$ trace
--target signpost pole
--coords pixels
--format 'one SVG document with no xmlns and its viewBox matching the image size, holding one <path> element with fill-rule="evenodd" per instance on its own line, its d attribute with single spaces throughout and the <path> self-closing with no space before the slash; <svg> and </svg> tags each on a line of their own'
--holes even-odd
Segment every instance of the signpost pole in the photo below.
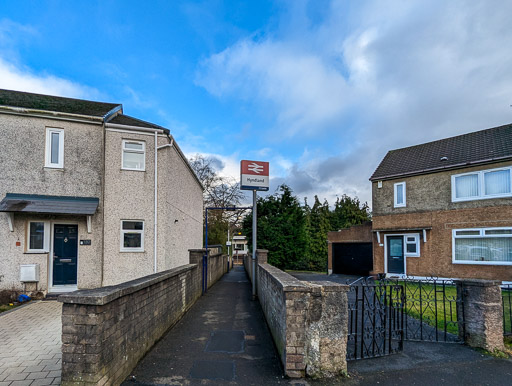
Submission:
<svg viewBox="0 0 512 386">
<path fill-rule="evenodd" d="M 253 246 L 252 257 L 252 296 L 254 300 L 256 297 L 256 260 L 257 238 L 257 191 L 253 189 L 253 200 L 252 235 Z"/>
</svg>

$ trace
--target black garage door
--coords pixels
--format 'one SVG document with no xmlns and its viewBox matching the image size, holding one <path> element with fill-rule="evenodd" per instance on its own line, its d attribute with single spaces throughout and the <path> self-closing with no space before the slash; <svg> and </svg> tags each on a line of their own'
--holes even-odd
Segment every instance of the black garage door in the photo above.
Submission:
<svg viewBox="0 0 512 386">
<path fill-rule="evenodd" d="M 372 243 L 333 243 L 333 273 L 355 275 L 367 276 L 372 269 L 373 271 L 373 264 Z"/>
</svg>

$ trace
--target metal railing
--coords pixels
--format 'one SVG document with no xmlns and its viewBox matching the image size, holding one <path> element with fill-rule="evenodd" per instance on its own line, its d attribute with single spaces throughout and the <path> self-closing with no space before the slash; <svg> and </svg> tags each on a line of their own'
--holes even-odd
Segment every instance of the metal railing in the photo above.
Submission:
<svg viewBox="0 0 512 386">
<path fill-rule="evenodd" d="M 508 284 L 502 286 L 503 313 L 503 319 L 504 335 L 508 336 L 512 336 L 512 285 Z"/>
</svg>

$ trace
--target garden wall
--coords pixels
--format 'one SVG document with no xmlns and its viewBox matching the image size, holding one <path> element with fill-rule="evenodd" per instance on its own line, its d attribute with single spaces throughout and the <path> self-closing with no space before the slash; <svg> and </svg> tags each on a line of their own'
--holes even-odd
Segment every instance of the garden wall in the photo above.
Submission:
<svg viewBox="0 0 512 386">
<path fill-rule="evenodd" d="M 314 377 L 326 377 L 338 375 L 346 371 L 346 352 L 348 321 L 347 286 L 328 282 L 319 282 L 315 283 L 303 282 L 280 270 L 266 263 L 267 257 L 267 251 L 257 250 L 257 294 L 286 374 L 287 376 L 296 378 L 308 375 Z M 252 261 L 250 257 L 243 260 L 248 274 L 252 278 Z"/>
<path fill-rule="evenodd" d="M 190 250 L 190 264 L 117 285 L 89 290 L 82 290 L 60 296 L 58 300 L 63 303 L 62 330 L 62 385 L 117 385 L 123 382 L 138 362 L 160 337 L 182 317 L 201 295 L 202 289 L 202 261 L 205 250 Z M 209 286 L 219 279 L 226 271 L 227 257 L 217 253 L 208 258 Z"/>
</svg>

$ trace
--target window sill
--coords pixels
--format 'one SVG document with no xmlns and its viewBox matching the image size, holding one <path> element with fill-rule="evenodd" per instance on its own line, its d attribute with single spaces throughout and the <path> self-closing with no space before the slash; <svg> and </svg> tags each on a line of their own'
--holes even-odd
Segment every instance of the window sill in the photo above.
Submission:
<svg viewBox="0 0 512 386">
<path fill-rule="evenodd" d="M 48 254 L 49 252 L 50 251 L 39 250 L 37 251 L 26 251 L 22 253 L 24 254 Z"/>
<path fill-rule="evenodd" d="M 481 265 L 500 266 L 512 266 L 512 262 L 498 262 L 478 261 L 452 261 L 452 264 L 456 264 L 475 265 Z"/>
<path fill-rule="evenodd" d="M 133 169 L 125 168 L 121 168 L 121 170 L 127 171 L 131 171 L 144 172 L 147 170 L 143 169 Z"/>
<path fill-rule="evenodd" d="M 120 250 L 120 253 L 143 253 L 146 251 L 142 249 L 138 249 L 136 250 Z"/>
<path fill-rule="evenodd" d="M 45 169 L 60 171 L 64 171 L 65 170 L 64 167 L 60 167 L 52 166 L 45 165 L 44 168 Z"/>
</svg>

